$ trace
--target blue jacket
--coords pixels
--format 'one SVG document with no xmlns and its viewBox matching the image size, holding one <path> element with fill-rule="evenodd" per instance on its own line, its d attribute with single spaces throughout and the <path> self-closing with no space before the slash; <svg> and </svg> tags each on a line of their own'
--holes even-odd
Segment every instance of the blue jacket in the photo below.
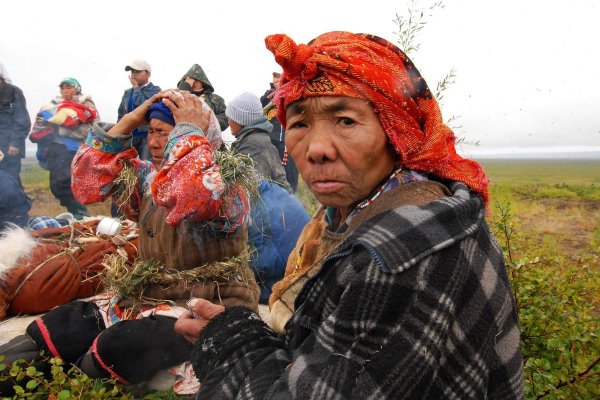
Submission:
<svg viewBox="0 0 600 400">
<path fill-rule="evenodd" d="M 118 121 L 126 114 L 132 111 L 154 95 L 160 92 L 161 88 L 149 82 L 148 84 L 140 88 L 130 88 L 125 91 L 118 109 Z M 134 137 L 146 137 L 148 132 L 148 127 L 145 125 L 137 128 L 132 132 Z"/>
<path fill-rule="evenodd" d="M 21 158 L 25 157 L 25 140 L 31 128 L 31 121 L 26 106 L 25 98 L 22 91 L 17 87 L 3 81 L 0 85 L 0 151 L 7 155 L 9 146 L 13 146 L 19 149 L 19 154 Z"/>
<path fill-rule="evenodd" d="M 251 260 L 251 266 L 254 270 L 257 282 L 261 287 L 260 303 L 267 303 L 270 295 L 273 284 L 283 278 L 288 258 L 304 226 L 309 222 L 310 218 L 303 206 L 295 197 L 273 182 L 263 180 L 260 185 L 260 197 L 253 200 L 251 211 L 251 220 L 248 231 L 248 243 L 256 250 Z"/>
</svg>

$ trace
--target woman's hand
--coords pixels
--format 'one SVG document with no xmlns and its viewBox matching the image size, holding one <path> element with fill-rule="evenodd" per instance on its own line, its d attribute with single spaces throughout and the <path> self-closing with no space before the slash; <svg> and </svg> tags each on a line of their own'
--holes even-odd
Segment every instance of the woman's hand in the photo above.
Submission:
<svg viewBox="0 0 600 400">
<path fill-rule="evenodd" d="M 147 124 L 146 117 L 150 107 L 154 103 L 166 97 L 171 90 L 163 90 L 150 98 L 132 111 L 126 114 L 107 132 L 109 136 L 126 135 L 132 132 L 137 127 Z"/>
<path fill-rule="evenodd" d="M 197 96 L 186 91 L 179 91 L 171 90 L 163 100 L 163 102 L 172 112 L 176 123 L 186 122 L 195 124 L 201 129 L 203 133 L 207 132 L 209 124 L 211 111 L 207 106 L 205 111 L 203 108 L 202 102 Z"/>
<path fill-rule="evenodd" d="M 193 298 L 188 303 L 189 312 L 187 311 L 176 321 L 175 328 L 176 332 L 183 335 L 189 341 L 193 343 L 200 335 L 200 334 L 209 321 L 225 310 L 223 306 L 215 304 L 204 299 Z"/>
</svg>

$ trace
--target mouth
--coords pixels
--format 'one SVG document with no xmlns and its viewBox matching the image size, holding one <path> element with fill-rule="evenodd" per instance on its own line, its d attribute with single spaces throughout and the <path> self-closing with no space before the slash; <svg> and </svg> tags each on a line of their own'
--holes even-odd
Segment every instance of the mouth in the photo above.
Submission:
<svg viewBox="0 0 600 400">
<path fill-rule="evenodd" d="M 321 179 L 312 181 L 310 187 L 312 192 L 316 194 L 329 194 L 338 192 L 345 186 L 345 182 L 334 180 Z"/>
</svg>

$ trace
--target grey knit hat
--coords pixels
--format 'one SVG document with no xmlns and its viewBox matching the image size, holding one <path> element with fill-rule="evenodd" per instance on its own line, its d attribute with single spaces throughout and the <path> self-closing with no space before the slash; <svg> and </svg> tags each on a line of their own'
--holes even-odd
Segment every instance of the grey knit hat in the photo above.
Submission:
<svg viewBox="0 0 600 400">
<path fill-rule="evenodd" d="M 247 126 L 257 121 L 263 117 L 262 106 L 258 97 L 254 94 L 250 92 L 244 92 L 236 97 L 227 104 L 225 113 L 227 117 L 242 126 Z"/>
</svg>

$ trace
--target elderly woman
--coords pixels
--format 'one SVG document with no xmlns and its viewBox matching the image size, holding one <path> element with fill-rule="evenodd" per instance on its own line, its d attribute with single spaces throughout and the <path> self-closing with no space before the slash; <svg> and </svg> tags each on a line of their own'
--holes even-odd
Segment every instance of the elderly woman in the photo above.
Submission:
<svg viewBox="0 0 600 400">
<path fill-rule="evenodd" d="M 195 341 L 192 363 L 202 386 L 197 398 L 314 398 L 503 399 L 522 398 L 522 361 L 516 310 L 501 253 L 485 222 L 488 182 L 479 164 L 456 155 L 453 132 L 445 125 L 436 102 L 422 77 L 407 56 L 387 41 L 370 35 L 334 32 L 321 35 L 306 45 L 298 45 L 285 35 L 268 36 L 265 42 L 284 71 L 275 98 L 280 120 L 286 127 L 286 143 L 305 183 L 323 206 L 303 232 L 288 262 L 286 277 L 275 286 L 271 306 L 276 333 L 260 320 L 253 311 L 242 307 L 226 309 L 202 300 L 194 301 L 195 319 L 188 314 L 177 320 L 176 329 Z"/>
<path fill-rule="evenodd" d="M 249 197 L 243 186 L 223 179 L 212 150 L 221 146 L 221 134 L 215 114 L 197 97 L 188 93 L 162 91 L 125 116 L 107 132 L 95 125 L 73 161 L 73 188 L 76 197 L 85 204 L 106 200 L 109 196 L 117 196 L 126 214 L 139 223 L 138 268 L 151 268 L 152 274 L 143 279 L 134 275 L 116 278 L 142 282 L 130 292 L 120 292 L 118 296 L 94 302 L 75 301 L 58 307 L 39 318 L 26 329 L 30 339 L 24 338 L 13 349 L 22 352 L 28 348 L 21 343 L 41 349 L 68 362 L 76 363 L 89 375 L 95 377 L 112 377 L 125 384 L 147 381 L 159 370 L 177 365 L 190 359 L 191 344 L 173 330 L 176 319 L 185 309 L 187 301 L 192 297 L 204 298 L 224 306 L 243 306 L 257 311 L 260 290 L 245 256 L 239 257 L 246 250 Z M 149 121 L 149 148 L 153 162 L 140 159 L 131 144 L 131 130 Z M 217 263 L 228 260 L 227 266 L 220 269 Z M 123 179 L 128 182 L 129 187 L 119 186 Z M 129 193 L 123 200 L 122 190 Z"/>
</svg>

